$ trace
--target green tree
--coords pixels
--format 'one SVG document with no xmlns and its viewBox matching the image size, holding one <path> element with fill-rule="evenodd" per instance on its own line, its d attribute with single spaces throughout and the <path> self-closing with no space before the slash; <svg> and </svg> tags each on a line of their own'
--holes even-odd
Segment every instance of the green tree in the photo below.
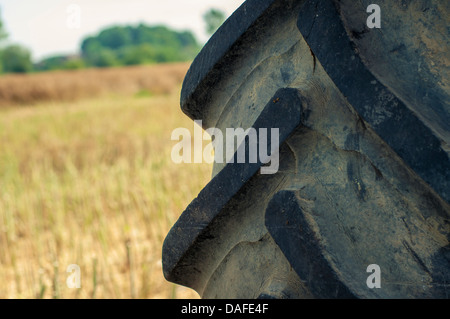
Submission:
<svg viewBox="0 0 450 319">
<path fill-rule="evenodd" d="M 110 28 L 101 31 L 97 38 L 97 39 L 102 46 L 114 50 L 132 44 L 132 38 L 131 33 L 129 28 L 117 26 Z"/>
<path fill-rule="evenodd" d="M 81 69 L 86 67 L 85 61 L 81 57 L 75 56 L 55 56 L 47 58 L 42 60 L 38 63 L 34 65 L 34 71 L 44 71 L 59 70 L 63 69 L 64 70 L 68 70 Z"/>
<path fill-rule="evenodd" d="M 98 41 L 97 37 L 88 37 L 84 39 L 81 44 L 81 49 L 82 55 L 86 56 L 90 54 L 92 52 L 94 52 L 101 49 L 102 47 L 101 43 Z"/>
<path fill-rule="evenodd" d="M 225 20 L 225 13 L 217 9 L 212 8 L 203 15 L 203 18 L 206 25 L 206 32 L 210 35 L 211 35 L 216 32 L 218 28 L 222 25 Z"/>
<path fill-rule="evenodd" d="M 116 55 L 115 51 L 107 48 L 101 48 L 101 49 L 90 54 L 88 58 L 86 60 L 87 64 L 91 66 L 102 67 L 108 67 L 117 66 L 121 64 L 118 59 Z"/>
<path fill-rule="evenodd" d="M 67 59 L 65 56 L 51 56 L 53 57 L 49 57 L 42 60 L 33 67 L 37 71 L 47 71 L 51 70 L 62 69 L 64 64 L 66 63 Z"/>
<path fill-rule="evenodd" d="M 147 44 L 140 44 L 142 45 L 130 46 L 125 47 L 121 50 L 118 56 L 121 62 L 125 65 L 136 65 L 141 64 L 152 63 L 156 62 L 156 51 L 151 45 Z"/>
<path fill-rule="evenodd" d="M 4 72 L 21 73 L 32 72 L 33 66 L 31 59 L 31 54 L 29 50 L 21 46 L 17 45 L 11 45 L 7 47 L 2 51 L 2 58 L 3 70 Z"/>
<path fill-rule="evenodd" d="M 81 58 L 71 58 L 73 59 L 69 59 L 63 64 L 62 69 L 70 70 L 74 70 L 81 69 L 86 67 L 86 65 L 83 59 Z"/>
<path fill-rule="evenodd" d="M 0 72 L 24 73 L 32 71 L 33 65 L 31 59 L 31 53 L 28 49 L 23 47 L 19 45 L 10 45 L 0 50 Z M 0 42 L 7 38 L 7 34 L 4 28 L 3 22 L 0 16 Z"/>
<path fill-rule="evenodd" d="M 131 26 L 116 26 L 103 30 L 96 36 L 92 36 L 84 39 L 81 45 L 82 57 L 86 62 L 87 65 L 96 66 L 124 65 L 130 65 L 148 63 L 159 63 L 164 62 L 187 61 L 193 59 L 200 49 L 200 47 L 192 33 L 188 31 L 178 32 L 170 29 L 165 26 L 148 26 L 141 24 L 135 27 Z"/>
</svg>

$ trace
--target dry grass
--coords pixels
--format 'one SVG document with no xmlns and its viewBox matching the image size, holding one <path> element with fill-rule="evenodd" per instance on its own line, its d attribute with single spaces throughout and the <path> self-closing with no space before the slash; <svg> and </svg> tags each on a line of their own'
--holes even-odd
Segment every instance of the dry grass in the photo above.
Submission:
<svg viewBox="0 0 450 319">
<path fill-rule="evenodd" d="M 207 164 L 173 164 L 170 154 L 174 142 L 170 140 L 171 131 L 178 126 L 193 129 L 192 121 L 182 114 L 179 108 L 179 93 L 180 85 L 179 80 L 169 91 L 164 84 L 160 95 L 140 96 L 117 94 L 70 102 L 47 102 L 29 106 L 0 108 L 0 298 L 185 298 L 198 297 L 195 293 L 185 288 L 175 286 L 165 281 L 162 274 L 161 259 L 161 245 L 168 231 L 183 210 L 210 178 L 211 166 Z M 67 268 L 72 263 L 81 267 L 81 289 L 69 289 L 66 284 Z M 145 68 L 141 69 L 105 70 L 105 74 L 117 72 L 124 77 L 128 72 L 147 73 Z M 28 93 L 26 85 L 42 74 L 24 78 L 21 89 Z M 81 73 L 71 79 L 66 75 L 60 82 L 70 83 L 78 81 Z M 185 72 L 187 67 L 183 66 L 166 66 L 170 71 L 173 67 Z"/>
<path fill-rule="evenodd" d="M 24 75 L 18 74 L 9 74 L 0 77 L 0 106 L 15 104 L 29 104 L 44 101 L 73 101 L 82 98 L 97 96 L 110 92 L 126 94 L 132 94 L 139 92 L 146 94 L 155 94 L 168 93 L 181 82 L 189 66 L 189 63 L 174 63 L 143 66 L 135 66 L 119 68 L 95 69 L 90 69 L 71 71 L 57 71 Z"/>
</svg>

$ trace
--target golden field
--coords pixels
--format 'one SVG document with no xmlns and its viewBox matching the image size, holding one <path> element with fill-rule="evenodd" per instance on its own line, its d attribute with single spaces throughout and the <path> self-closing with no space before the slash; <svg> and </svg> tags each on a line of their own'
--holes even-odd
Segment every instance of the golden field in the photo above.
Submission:
<svg viewBox="0 0 450 319">
<path fill-rule="evenodd" d="M 170 155 L 174 142 L 170 139 L 172 130 L 178 126 L 193 130 L 193 122 L 181 112 L 179 105 L 180 84 L 189 65 L 179 64 L 96 70 L 54 72 L 21 76 L 10 75 L 0 77 L 0 298 L 198 298 L 197 294 L 191 290 L 168 283 L 162 275 L 161 248 L 165 236 L 180 214 L 210 179 L 211 164 L 173 164 Z M 81 288 L 68 288 L 66 281 L 70 274 L 66 270 L 70 264 L 80 265 L 81 273 Z"/>
<path fill-rule="evenodd" d="M 56 71 L 32 74 L 9 74 L 0 77 L 0 106 L 15 104 L 27 105 L 42 101 L 70 101 L 102 95 L 112 92 L 124 94 L 166 94 L 170 92 L 181 83 L 190 63 L 174 63 L 172 64 L 165 64 L 141 66 L 134 66 L 118 68 L 89 69 L 74 71 Z"/>
</svg>

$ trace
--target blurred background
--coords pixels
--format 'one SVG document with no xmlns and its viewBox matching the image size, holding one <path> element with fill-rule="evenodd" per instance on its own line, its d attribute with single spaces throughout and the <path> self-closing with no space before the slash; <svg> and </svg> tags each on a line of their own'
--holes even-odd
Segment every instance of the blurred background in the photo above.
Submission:
<svg viewBox="0 0 450 319">
<path fill-rule="evenodd" d="M 180 111 L 179 100 L 181 83 L 193 59 L 208 39 L 230 14 L 242 4 L 245 0 L 39 0 L 0 0 L 0 298 L 199 298 L 192 290 L 167 283 L 162 274 L 161 247 L 166 234 L 185 208 L 211 178 L 211 164 L 174 164 L 171 159 L 171 133 L 175 128 L 184 127 L 193 131 L 193 122 Z M 74 288 L 70 281 L 73 274 L 71 264 L 79 268 L 81 288 Z"/>
</svg>

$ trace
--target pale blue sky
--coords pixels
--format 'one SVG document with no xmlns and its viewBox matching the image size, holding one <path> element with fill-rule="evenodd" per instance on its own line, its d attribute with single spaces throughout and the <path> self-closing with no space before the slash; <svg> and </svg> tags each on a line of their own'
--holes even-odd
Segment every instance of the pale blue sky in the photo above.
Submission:
<svg viewBox="0 0 450 319">
<path fill-rule="evenodd" d="M 220 9 L 229 15 L 242 4 L 245 0 L 0 0 L 1 17 L 9 36 L 7 41 L 21 44 L 31 49 L 35 61 L 47 56 L 58 54 L 76 53 L 83 38 L 87 35 L 95 34 L 104 27 L 116 24 L 131 24 L 136 25 L 141 22 L 148 24 L 165 24 L 175 29 L 180 30 L 188 29 L 194 32 L 198 39 L 203 42 L 207 40 L 204 23 L 202 17 L 203 13 L 212 7 Z M 80 9 L 81 16 L 79 28 L 68 28 L 68 22 L 71 13 L 69 7 L 74 4 Z"/>
</svg>

